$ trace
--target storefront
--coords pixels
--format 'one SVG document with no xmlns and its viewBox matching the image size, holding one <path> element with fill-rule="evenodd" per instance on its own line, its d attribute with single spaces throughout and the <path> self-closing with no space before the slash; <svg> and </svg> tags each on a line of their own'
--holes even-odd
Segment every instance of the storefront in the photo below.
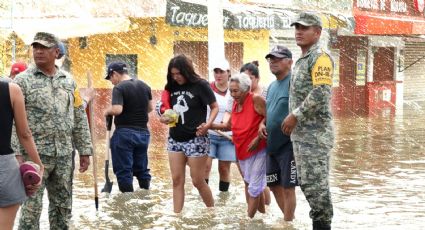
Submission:
<svg viewBox="0 0 425 230">
<path fill-rule="evenodd" d="M 425 38 L 404 38 L 405 44 L 404 50 L 402 50 L 403 56 L 399 61 L 399 66 L 398 71 L 404 73 L 404 105 L 408 109 L 417 109 L 419 104 L 423 105 L 425 101 Z"/>
<path fill-rule="evenodd" d="M 163 17 L 131 18 L 130 31 L 68 39 L 71 71 L 80 87 L 87 87 L 87 75 L 93 76 L 93 84 L 97 92 L 95 107 L 102 112 L 110 102 L 112 84 L 108 81 L 104 80 L 106 67 L 110 62 L 118 60 L 127 62 L 130 66 L 130 74 L 146 82 L 152 89 L 154 93 L 153 102 L 157 100 L 159 92 L 163 89 L 166 82 L 167 65 L 169 61 L 175 54 L 184 53 L 192 58 L 196 71 L 203 77 L 208 79 L 208 51 L 207 47 L 208 33 L 205 20 L 207 11 L 206 6 L 191 4 L 191 6 L 173 5 L 167 5 L 167 12 Z M 256 60 L 260 61 L 260 71 L 264 73 L 269 71 L 267 63 L 263 56 L 269 52 L 269 33 L 270 29 L 280 28 L 290 22 L 276 15 L 265 15 L 256 13 L 250 14 L 224 10 L 225 21 L 224 28 L 225 54 L 231 65 L 232 73 L 238 72 L 242 64 Z M 102 115 L 100 112 L 96 120 L 99 127 L 103 127 Z M 194 6 L 198 7 L 197 11 L 192 11 Z M 172 0 L 166 3 L 177 3 Z M 178 1 L 179 4 L 190 4 Z"/>
<path fill-rule="evenodd" d="M 367 0 L 355 0 L 353 4 L 353 14 L 355 21 L 354 36 L 339 36 L 335 48 L 340 49 L 340 86 L 337 93 L 342 99 L 337 103 L 338 110 L 345 113 L 360 114 L 394 114 L 396 109 L 402 111 L 405 74 L 402 70 L 403 60 L 405 53 L 405 41 L 404 36 L 412 36 L 425 33 L 425 21 L 421 13 L 415 7 L 416 0 L 393 0 L 389 1 Z"/>
</svg>

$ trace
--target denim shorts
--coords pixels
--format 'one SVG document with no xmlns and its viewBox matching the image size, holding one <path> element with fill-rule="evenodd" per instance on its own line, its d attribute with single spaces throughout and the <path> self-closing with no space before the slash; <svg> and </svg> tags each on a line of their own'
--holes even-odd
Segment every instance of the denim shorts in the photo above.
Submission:
<svg viewBox="0 0 425 230">
<path fill-rule="evenodd" d="M 235 147 L 233 143 L 229 140 L 221 136 L 215 135 L 209 135 L 210 141 L 210 148 L 209 157 L 220 160 L 221 161 L 227 161 L 236 162 L 236 158 Z"/>
<path fill-rule="evenodd" d="M 20 204 L 25 201 L 27 197 L 25 191 L 21 175 L 19 168 L 19 165 L 16 159 L 15 154 L 10 154 L 6 155 L 0 155 L 0 208 L 1 208 L 16 204 Z"/>
<path fill-rule="evenodd" d="M 209 154 L 209 148 L 210 142 L 208 137 L 206 136 L 202 136 L 200 137 L 196 137 L 188 141 L 182 142 L 178 142 L 172 138 L 168 136 L 168 142 L 167 151 L 172 152 L 182 152 L 184 153 L 186 157 L 200 157 L 205 156 Z"/>
</svg>

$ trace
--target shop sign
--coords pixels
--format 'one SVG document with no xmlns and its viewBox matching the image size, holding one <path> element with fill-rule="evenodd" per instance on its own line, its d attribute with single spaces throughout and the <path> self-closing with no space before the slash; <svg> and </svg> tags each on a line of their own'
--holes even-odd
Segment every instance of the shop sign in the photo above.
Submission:
<svg viewBox="0 0 425 230">
<path fill-rule="evenodd" d="M 402 14 L 409 15 L 409 12 L 408 5 L 405 0 L 388 0 L 390 1 L 384 0 L 355 0 L 355 4 L 356 8 L 363 10 L 380 12 L 381 13 L 398 13 Z"/>
<path fill-rule="evenodd" d="M 333 12 L 345 13 L 352 12 L 352 10 L 353 4 L 351 0 L 336 0 L 338 1 L 332 0 L 293 0 L 291 1 L 280 1 L 280 5 L 284 2 L 290 2 L 289 7 L 293 7 L 295 6 L 298 8 L 303 9 L 307 9 L 316 11 L 321 10 L 329 11 L 331 8 Z"/>
<path fill-rule="evenodd" d="M 291 19 L 288 17 L 282 17 L 276 14 L 267 15 L 265 14 L 248 14 L 242 13 L 236 14 L 224 9 L 223 12 L 223 26 L 227 29 L 248 29 L 252 30 L 263 29 L 279 29 L 290 28 Z M 176 26 L 201 27 L 208 27 L 208 14 L 207 7 L 203 5 L 189 3 L 176 0 L 168 0 L 166 8 L 166 22 L 171 25 Z"/>
</svg>

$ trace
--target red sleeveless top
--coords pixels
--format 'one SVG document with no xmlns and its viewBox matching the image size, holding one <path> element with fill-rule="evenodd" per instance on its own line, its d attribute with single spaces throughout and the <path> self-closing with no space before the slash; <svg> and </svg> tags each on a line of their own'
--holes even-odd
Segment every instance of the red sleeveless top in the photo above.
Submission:
<svg viewBox="0 0 425 230">
<path fill-rule="evenodd" d="M 244 160 L 257 153 L 266 147 L 266 141 L 263 139 L 261 139 L 258 147 L 252 152 L 248 152 L 248 146 L 251 142 L 258 134 L 258 128 L 260 123 L 264 117 L 256 112 L 254 106 L 253 99 L 253 95 L 250 91 L 243 103 L 242 110 L 237 113 L 237 103 L 235 100 L 232 107 L 231 122 L 231 129 L 233 133 L 233 140 L 235 147 L 236 155 L 239 160 Z"/>
</svg>

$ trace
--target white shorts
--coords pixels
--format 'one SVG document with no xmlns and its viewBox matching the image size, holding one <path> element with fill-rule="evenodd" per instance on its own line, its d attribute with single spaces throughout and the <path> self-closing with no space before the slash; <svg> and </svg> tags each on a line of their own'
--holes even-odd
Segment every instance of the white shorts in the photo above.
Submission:
<svg viewBox="0 0 425 230">
<path fill-rule="evenodd" d="M 249 184 L 248 187 L 248 192 L 251 197 L 258 197 L 262 193 L 266 186 L 266 147 L 264 149 L 244 160 L 239 160 L 239 164 L 243 175 L 244 181 Z"/>
</svg>

